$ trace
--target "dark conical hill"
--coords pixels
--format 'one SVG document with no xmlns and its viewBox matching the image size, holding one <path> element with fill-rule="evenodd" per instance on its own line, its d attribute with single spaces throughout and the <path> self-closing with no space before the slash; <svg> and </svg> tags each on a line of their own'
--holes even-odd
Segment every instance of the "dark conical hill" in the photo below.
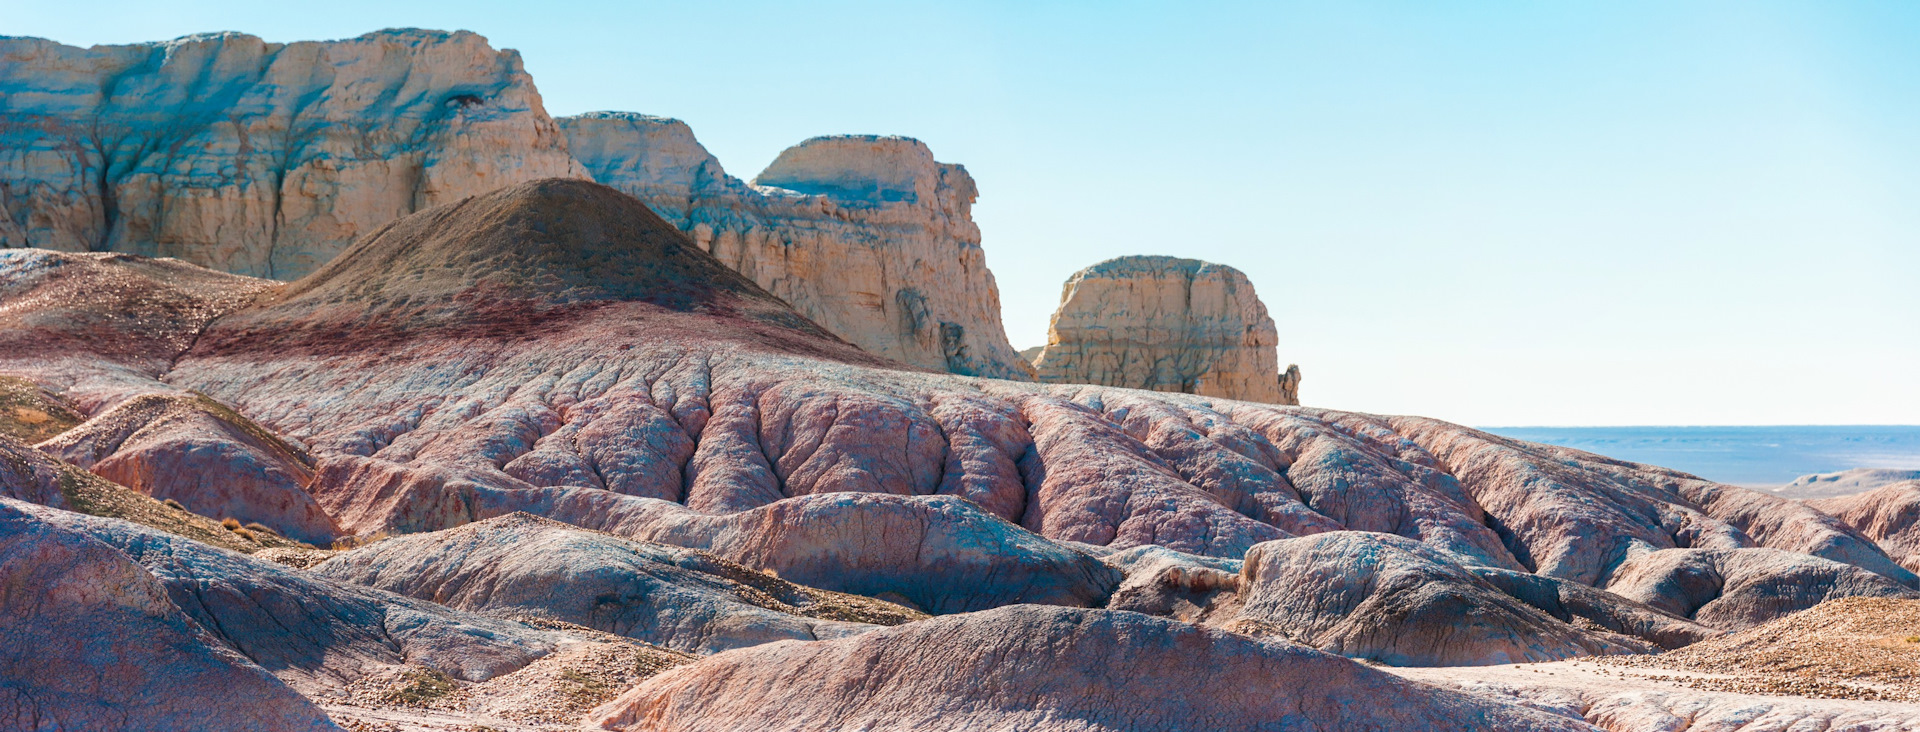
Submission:
<svg viewBox="0 0 1920 732">
<path fill-rule="evenodd" d="M 261 302 L 259 307 L 224 320 L 195 352 L 228 352 L 266 347 L 333 350 L 370 341 L 397 342 L 423 337 L 535 338 L 583 322 L 593 311 L 621 304 L 626 318 L 664 316 L 683 328 L 691 323 L 679 315 L 710 316 L 720 321 L 701 326 L 720 336 L 739 325 L 783 342 L 784 349 L 861 359 L 857 351 L 705 252 L 635 198 L 596 183 L 567 179 L 547 179 L 524 183 L 404 217 L 362 239 L 326 265 Z"/>
</svg>

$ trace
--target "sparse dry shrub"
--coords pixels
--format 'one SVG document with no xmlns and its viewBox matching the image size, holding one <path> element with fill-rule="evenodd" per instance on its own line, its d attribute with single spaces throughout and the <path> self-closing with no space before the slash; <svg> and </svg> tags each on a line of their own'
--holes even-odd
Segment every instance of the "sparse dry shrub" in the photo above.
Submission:
<svg viewBox="0 0 1920 732">
<path fill-rule="evenodd" d="M 228 517 L 221 520 L 221 526 L 228 531 L 239 532 L 244 528 L 240 522 L 234 518 Z"/>
<path fill-rule="evenodd" d="M 337 551 L 346 551 L 371 545 L 390 538 L 392 534 L 384 529 L 368 534 L 338 538 L 333 542 L 330 548 Z"/>
<path fill-rule="evenodd" d="M 425 706 L 458 690 L 458 683 L 451 677 L 444 673 L 434 669 L 423 667 L 418 667 L 408 671 L 402 678 L 402 684 L 388 692 L 385 700 L 394 704 L 417 707 Z"/>
<path fill-rule="evenodd" d="M 179 501 L 170 498 L 162 501 L 163 505 L 174 510 L 185 512 L 188 510 Z"/>
</svg>

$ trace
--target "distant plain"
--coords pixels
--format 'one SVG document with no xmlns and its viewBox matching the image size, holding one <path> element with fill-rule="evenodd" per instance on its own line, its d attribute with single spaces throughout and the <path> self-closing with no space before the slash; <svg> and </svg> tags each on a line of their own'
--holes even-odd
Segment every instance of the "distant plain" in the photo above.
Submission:
<svg viewBox="0 0 1920 732">
<path fill-rule="evenodd" d="M 1920 469 L 1920 425 L 1820 426 L 1636 426 L 1614 427 L 1483 427 L 1486 431 L 1508 437 L 1574 448 L 1625 460 L 1664 466 L 1719 482 L 1756 488 L 1783 486 L 1801 476 L 1859 468 L 1895 468 Z"/>
</svg>

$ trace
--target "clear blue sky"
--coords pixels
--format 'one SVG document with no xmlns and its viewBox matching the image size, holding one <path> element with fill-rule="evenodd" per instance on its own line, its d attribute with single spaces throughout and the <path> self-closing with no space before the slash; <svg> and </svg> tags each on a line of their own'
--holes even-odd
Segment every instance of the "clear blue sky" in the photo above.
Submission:
<svg viewBox="0 0 1920 732">
<path fill-rule="evenodd" d="M 523 53 L 552 114 L 619 108 L 683 118 L 734 174 L 749 178 L 786 146 L 818 133 L 880 132 L 921 137 L 942 160 L 967 164 L 983 191 L 976 210 L 1015 346 L 1040 344 L 1061 283 L 1073 270 L 1115 255 L 1151 253 L 1200 257 L 1246 270 L 1280 325 L 1282 360 L 1301 363 L 1310 405 L 1427 415 L 1480 425 L 1920 423 L 1920 2 L 1273 2 L 739 3 L 329 2 L 325 3 L 0 1 L 0 32 L 81 44 L 134 42 L 230 28 L 281 41 L 346 37 L 391 25 L 473 30 Z"/>
</svg>

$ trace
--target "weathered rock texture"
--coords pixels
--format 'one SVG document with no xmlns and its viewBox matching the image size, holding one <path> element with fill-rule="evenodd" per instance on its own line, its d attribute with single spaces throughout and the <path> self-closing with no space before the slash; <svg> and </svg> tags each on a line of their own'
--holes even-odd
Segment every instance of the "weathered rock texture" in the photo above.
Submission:
<svg viewBox="0 0 1920 732">
<path fill-rule="evenodd" d="M 1609 572 L 1630 556 L 1672 548 L 1733 549 L 1757 546 L 1816 556 L 1866 569 L 1907 587 L 1920 586 L 1920 579 L 1898 565 L 1856 529 L 1803 503 L 1709 481 L 1668 469 L 1616 460 L 1578 450 L 1518 441 L 1425 418 L 1395 416 L 1389 423 L 1448 469 L 1486 513 L 1518 560 L 1537 573 L 1596 586 L 1606 583 Z"/>
<path fill-rule="evenodd" d="M 1807 501 L 1808 505 L 1840 519 L 1873 540 L 1892 558 L 1909 570 L 1920 571 L 1920 479 L 1889 484 L 1867 492 L 1839 497 Z"/>
<path fill-rule="evenodd" d="M 1670 549 L 1633 556 L 1614 569 L 1606 587 L 1608 591 L 1714 628 L 1739 631 L 1836 599 L 1849 597 L 1920 598 L 1920 594 L 1880 575 L 1852 566 L 1808 555 L 1769 549 Z"/>
<path fill-rule="evenodd" d="M 1328 652 L 1401 666 L 1482 665 L 1555 660 L 1576 656 L 1645 652 L 1649 646 L 1627 637 L 1578 629 L 1510 596 L 1452 562 L 1448 557 L 1407 538 L 1366 532 L 1333 532 L 1257 545 L 1246 556 L 1232 615 L 1208 620 L 1242 632 L 1281 636 Z"/>
<path fill-rule="evenodd" d="M 327 544 L 340 534 L 339 528 L 304 488 L 312 478 L 311 461 L 304 452 L 220 404 L 202 395 L 149 393 L 125 401 L 38 447 L 47 453 L 118 483 L 159 499 L 173 499 L 194 513 L 262 524 L 283 535 L 308 543 Z"/>
<path fill-rule="evenodd" d="M 48 522 L 23 509 L 27 504 L 0 498 L 0 638 L 0 727 L 17 730 L 109 729 L 338 730 L 321 711 L 244 656 L 218 643 L 177 607 L 162 584 L 123 553 L 80 532 Z"/>
<path fill-rule="evenodd" d="M 707 515 L 666 501 L 577 492 L 476 491 L 476 515 L 488 515 L 511 508 L 541 510 L 558 519 L 648 541 L 699 548 L 809 586 L 882 598 L 934 613 L 968 612 L 1019 602 L 1099 607 L 1121 581 L 1120 574 L 1081 550 L 1039 537 L 954 496 L 907 496 L 849 491 L 789 498 L 750 510 L 719 516 Z"/>
<path fill-rule="evenodd" d="M 559 119 L 575 155 L 596 180 L 637 197 L 713 255 L 837 335 L 873 353 L 910 364 L 953 373 L 1017 379 L 1031 379 L 1031 369 L 1006 340 L 1000 316 L 999 295 L 969 210 L 978 193 L 973 180 L 960 165 L 939 163 L 924 144 L 911 138 L 861 135 L 812 138 L 785 151 L 749 185 L 727 174 L 682 121 L 633 113 L 599 112 Z"/>
<path fill-rule="evenodd" d="M 1266 641 L 1135 613 L 1019 606 L 924 621 L 835 641 L 773 644 L 716 656 L 658 675 L 597 711 L 603 728 L 640 731 L 766 729 L 807 730 L 1072 730 L 1080 732 L 1193 729 L 1218 730 L 1321 729 L 1362 730 L 1443 729 L 1585 730 L 1585 723 L 1396 679 L 1385 673 L 1282 641 Z"/>
<path fill-rule="evenodd" d="M 1077 272 L 1065 283 L 1059 308 L 1051 320 L 1048 342 L 1034 363 L 1040 379 L 1050 383 L 1084 383 L 1194 394 L 1276 404 L 1298 404 L 1299 369 L 1290 365 L 1283 376 L 1278 364 L 1276 326 L 1245 275 L 1233 268 L 1197 260 L 1158 256 L 1130 256 L 1105 261 Z"/>
<path fill-rule="evenodd" d="M 518 512 L 450 530 L 390 539 L 334 557 L 313 570 L 324 576 L 430 600 L 459 609 L 559 620 L 684 651 L 708 653 L 783 639 L 809 640 L 841 637 L 871 630 L 875 620 L 893 624 L 924 616 L 874 600 L 804 588 L 694 550 L 626 540 Z"/>
<path fill-rule="evenodd" d="M 267 548 L 293 548 L 298 544 L 272 532 L 233 531 L 218 521 L 157 500 L 58 460 L 28 445 L 0 434 L 0 496 L 88 515 L 122 519 L 208 544 L 244 553 L 251 553 Z"/>
<path fill-rule="evenodd" d="M 1595 628 L 1640 639 L 1664 649 L 1681 648 L 1700 641 L 1721 636 L 1723 632 L 1685 620 L 1672 614 L 1609 592 L 1546 576 L 1493 568 L 1474 567 L 1469 570 L 1495 588 L 1560 620 L 1580 627 Z"/>
<path fill-rule="evenodd" d="M 56 392 L 80 415 L 96 413 L 132 395 L 175 389 L 159 381 L 212 319 L 245 305 L 274 283 L 216 272 L 176 260 L 107 253 L 68 253 L 34 249 L 0 250 L 0 370 Z"/>
<path fill-rule="evenodd" d="M 32 38 L 0 38 L 0 246 L 122 252 L 178 258 L 222 271 L 289 280 L 312 272 L 358 238 L 405 214 L 501 187 L 546 177 L 592 177 L 640 197 L 725 262 L 842 337 L 883 356 L 934 370 L 1027 380 L 1032 371 L 1005 340 L 995 285 L 969 211 L 977 190 L 962 166 L 936 163 L 924 144 L 902 137 L 859 136 L 815 138 L 788 150 L 751 185 L 729 176 L 681 122 L 630 113 L 594 113 L 564 120 L 565 132 L 549 117 L 516 51 L 494 49 L 472 32 L 384 30 L 348 40 L 281 44 L 238 33 L 194 35 L 166 42 L 80 48 Z"/>
<path fill-rule="evenodd" d="M 37 39 L 0 38 L 0 246 L 76 251 L 106 250 L 175 257 L 212 268 L 254 276 L 292 278 L 312 271 L 357 238 L 400 216 L 512 183 L 551 176 L 583 176 L 514 51 L 495 51 L 478 34 L 388 29 L 348 40 L 281 44 L 238 33 L 197 35 L 166 42 L 80 48 Z"/>
<path fill-rule="evenodd" d="M 40 520 L 102 541 L 147 570 L 176 606 L 219 641 L 307 695 L 337 695 L 357 679 L 386 668 L 424 666 L 461 680 L 480 681 L 511 672 L 553 651 L 568 639 L 561 635 L 494 618 L 459 612 L 436 604 L 321 577 L 129 523 L 18 503 L 14 505 Z"/>
</svg>

